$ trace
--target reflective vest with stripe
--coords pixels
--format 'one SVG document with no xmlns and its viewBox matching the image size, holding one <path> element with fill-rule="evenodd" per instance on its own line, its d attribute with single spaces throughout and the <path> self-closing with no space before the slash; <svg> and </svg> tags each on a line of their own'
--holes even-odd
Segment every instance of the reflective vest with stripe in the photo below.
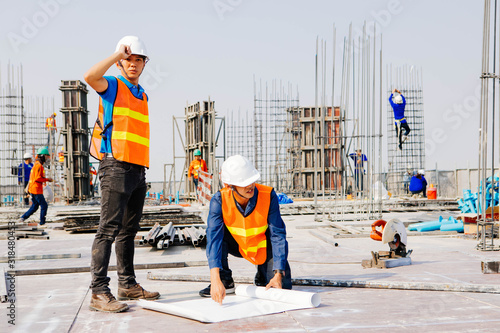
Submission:
<svg viewBox="0 0 500 333">
<path fill-rule="evenodd" d="M 267 255 L 266 252 L 267 243 L 265 233 L 268 227 L 268 216 L 271 198 L 272 187 L 256 184 L 258 192 L 257 202 L 253 212 L 246 217 L 238 210 L 231 189 L 226 187 L 220 190 L 221 191 L 223 219 L 225 224 L 231 234 L 238 244 L 240 253 L 247 260 L 256 265 L 262 265 L 266 260 Z"/>
<path fill-rule="evenodd" d="M 131 92 L 125 83 L 117 78 L 118 85 L 116 98 L 113 107 L 112 123 L 111 146 L 113 157 L 117 160 L 139 165 L 149 167 L 149 139 L 150 135 L 147 99 L 145 92 L 142 96 L 142 99 L 136 98 Z M 102 98 L 100 98 L 98 117 L 93 130 L 90 149 L 90 154 L 98 160 L 102 160 L 105 154 L 100 152 L 102 135 L 104 128 Z"/>
</svg>

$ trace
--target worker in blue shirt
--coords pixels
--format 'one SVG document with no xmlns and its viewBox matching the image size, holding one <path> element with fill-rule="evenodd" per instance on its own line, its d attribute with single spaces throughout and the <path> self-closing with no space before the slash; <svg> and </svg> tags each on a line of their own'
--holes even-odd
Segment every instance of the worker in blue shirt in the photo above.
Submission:
<svg viewBox="0 0 500 333">
<path fill-rule="evenodd" d="M 422 193 L 424 198 L 426 198 L 426 190 L 427 182 L 424 176 L 425 172 L 424 170 L 420 170 L 411 178 L 410 182 L 409 189 L 412 195 L 417 195 L 421 193 Z"/>
<path fill-rule="evenodd" d="M 405 98 L 398 89 L 394 89 L 389 97 L 389 101 L 393 109 L 395 121 L 396 132 L 399 144 L 398 143 L 398 148 L 402 151 L 402 145 L 407 139 L 409 132 L 410 134 L 410 129 L 406 120 L 404 111 L 405 113 L 406 100 Z M 403 129 L 406 131 L 403 133 Z"/>
<path fill-rule="evenodd" d="M 221 182 L 225 184 L 224 188 L 217 192 L 211 199 L 206 233 L 207 237 L 207 245 L 206 250 L 210 271 L 211 284 L 206 288 L 200 291 L 200 296 L 209 297 L 221 304 L 226 294 L 234 293 L 234 282 L 228 264 L 228 254 L 238 257 L 242 257 L 258 267 L 254 282 L 258 287 L 292 289 L 290 266 L 287 259 L 288 255 L 288 243 L 286 239 L 286 228 L 280 214 L 278 198 L 273 188 L 255 183 L 260 178 L 260 174 L 249 160 L 240 155 L 230 156 L 223 164 L 220 173 Z"/>
<path fill-rule="evenodd" d="M 368 163 L 367 156 L 364 154 L 362 154 L 362 151 L 360 148 L 356 149 L 356 153 L 352 153 L 348 155 L 353 161 L 354 163 L 354 172 L 356 187 L 358 191 L 363 191 L 364 185 L 363 187 L 364 183 L 363 180 L 365 172 L 365 162 Z"/>
<path fill-rule="evenodd" d="M 29 153 L 25 153 L 23 159 L 24 157 L 24 162 L 19 165 L 18 168 L 18 184 L 22 186 L 25 190 L 27 186 L 28 185 L 30 176 L 31 170 L 33 167 L 32 159 L 32 155 Z M 29 205 L 29 197 L 30 197 L 29 193 L 25 192 L 24 193 L 24 197 L 23 197 L 25 205 Z"/>
</svg>

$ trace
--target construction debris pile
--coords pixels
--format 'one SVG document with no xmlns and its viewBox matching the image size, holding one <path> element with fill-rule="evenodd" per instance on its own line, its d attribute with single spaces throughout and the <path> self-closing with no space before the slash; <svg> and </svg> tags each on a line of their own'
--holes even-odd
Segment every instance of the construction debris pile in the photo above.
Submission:
<svg viewBox="0 0 500 333">
<path fill-rule="evenodd" d="M 202 245 L 205 239 L 206 233 L 204 228 L 200 226 L 200 227 L 185 225 L 174 226 L 173 222 L 169 222 L 168 224 L 162 227 L 160 223 L 156 223 L 146 236 L 144 236 L 139 241 L 139 245 L 148 244 L 160 250 L 163 249 L 167 249 L 174 244 L 177 245 L 191 244 L 196 247 Z"/>
<path fill-rule="evenodd" d="M 15 223 L 15 231 L 14 236 L 17 240 L 21 238 L 42 239 L 49 239 L 49 235 L 43 230 L 37 228 L 37 223 Z M 13 227 L 8 224 L 0 224 L 0 239 L 8 239 L 9 235 L 9 230 Z"/>
<path fill-rule="evenodd" d="M 459 207 L 462 213 L 477 213 L 481 214 L 483 205 L 487 209 L 491 206 L 493 201 L 493 206 L 497 206 L 499 203 L 499 178 L 496 174 L 494 177 L 494 181 L 492 183 L 492 177 L 488 177 L 483 187 L 483 181 L 481 181 L 478 192 L 472 193 L 470 189 L 463 190 L 463 198 L 459 199 L 458 202 Z M 485 193 L 485 199 L 483 199 L 483 195 L 482 190 L 484 187 L 486 188 Z M 485 200 L 485 204 L 482 204 L 483 200 Z"/>
<path fill-rule="evenodd" d="M 199 211 L 187 211 L 184 207 L 172 205 L 173 206 L 167 206 L 145 207 L 143 211 L 143 215 L 140 224 L 140 228 L 146 228 L 154 226 L 157 223 L 169 223 L 186 225 L 195 224 L 203 224 Z M 64 221 L 64 229 L 69 232 L 96 231 L 99 225 L 100 211 L 100 207 L 92 208 L 90 207 L 84 210 L 80 209 L 59 211 L 56 216 L 61 218 L 59 220 Z"/>
</svg>

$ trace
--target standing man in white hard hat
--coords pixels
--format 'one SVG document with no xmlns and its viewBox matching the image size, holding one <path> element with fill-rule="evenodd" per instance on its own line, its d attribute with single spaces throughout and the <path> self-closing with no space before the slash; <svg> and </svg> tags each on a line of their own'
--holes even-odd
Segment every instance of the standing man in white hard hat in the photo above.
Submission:
<svg viewBox="0 0 500 333">
<path fill-rule="evenodd" d="M 234 292 L 234 282 L 228 264 L 228 254 L 238 257 L 242 257 L 258 267 L 254 282 L 258 287 L 292 289 L 290 266 L 287 259 L 288 255 L 288 243 L 286 239 L 286 228 L 280 214 L 278 199 L 273 188 L 255 183 L 261 176 L 249 160 L 239 154 L 228 158 L 222 165 L 220 177 L 225 187 L 212 196 L 207 224 L 207 245 L 206 250 L 210 271 L 211 285 L 200 291 L 200 296 L 209 297 L 221 304 L 226 294 Z"/>
<path fill-rule="evenodd" d="M 29 182 L 30 174 L 31 170 L 33 167 L 32 158 L 32 154 L 28 153 L 25 153 L 23 159 L 24 157 L 24 162 L 19 165 L 18 168 L 18 184 L 24 187 L 22 189 L 26 189 Z M 25 205 L 29 205 L 29 192 L 23 190 L 24 200 Z"/>
<path fill-rule="evenodd" d="M 395 121 L 395 125 L 398 142 L 398 146 L 399 150 L 402 150 L 402 145 L 406 140 L 410 132 L 410 129 L 407 122 L 405 117 L 405 113 L 406 99 L 398 89 L 394 89 L 389 97 L 389 101 L 393 109 Z M 403 129 L 406 130 L 403 135 Z"/>
<path fill-rule="evenodd" d="M 101 161 L 98 174 L 101 186 L 101 212 L 99 226 L 92 247 L 91 272 L 92 280 L 91 284 L 92 294 L 90 305 L 91 310 L 106 312 L 120 312 L 128 310 L 128 305 L 116 300 L 109 288 L 108 266 L 114 241 L 117 261 L 118 287 L 118 300 L 155 299 L 160 297 L 159 293 L 146 291 L 136 282 L 134 268 L 134 239 L 138 231 L 147 189 L 144 170 L 149 167 L 149 126 L 148 97 L 139 83 L 139 79 L 149 58 L 144 44 L 137 36 L 126 36 L 119 41 L 113 54 L 90 68 L 84 76 L 85 80 L 100 96 L 98 116 L 92 135 L 90 151 L 91 155 Z M 122 74 L 117 77 L 104 76 L 107 70 L 115 64 Z"/>
</svg>

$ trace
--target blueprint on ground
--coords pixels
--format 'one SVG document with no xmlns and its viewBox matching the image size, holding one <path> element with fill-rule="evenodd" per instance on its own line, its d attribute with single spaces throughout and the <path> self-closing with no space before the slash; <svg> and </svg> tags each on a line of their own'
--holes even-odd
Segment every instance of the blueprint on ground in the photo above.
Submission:
<svg viewBox="0 0 500 333">
<path fill-rule="evenodd" d="M 235 295 L 225 297 L 222 305 L 215 302 L 210 298 L 169 303 L 163 303 L 160 301 L 153 301 L 139 300 L 138 305 L 144 308 L 191 319 L 206 323 L 211 323 L 277 313 L 292 310 L 311 308 L 319 306 L 321 299 L 320 295 L 316 293 L 271 288 L 267 290 L 263 287 L 249 286 L 241 285 L 236 288 Z"/>
</svg>

